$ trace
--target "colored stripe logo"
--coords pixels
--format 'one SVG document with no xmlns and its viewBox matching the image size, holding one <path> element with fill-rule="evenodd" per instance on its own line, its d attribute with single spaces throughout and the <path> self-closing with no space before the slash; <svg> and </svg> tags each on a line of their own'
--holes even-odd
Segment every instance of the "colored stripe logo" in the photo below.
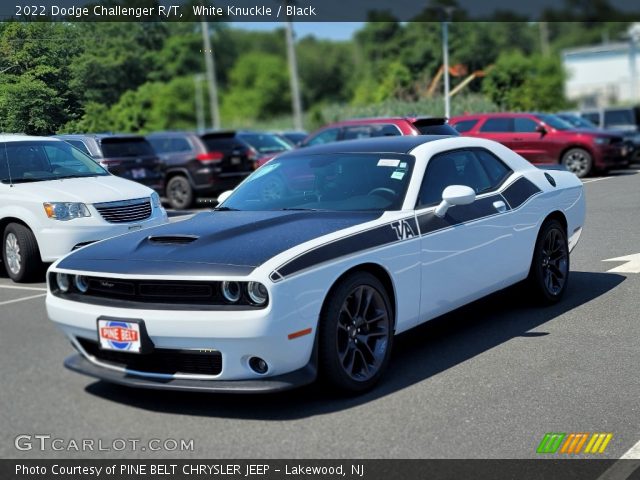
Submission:
<svg viewBox="0 0 640 480">
<path fill-rule="evenodd" d="M 556 453 L 565 454 L 578 454 L 582 453 L 589 454 L 600 454 L 604 453 L 608 445 L 613 437 L 613 433 L 589 433 L 581 432 L 577 433 L 546 433 L 544 436 L 537 449 L 537 454 L 552 454 Z"/>
</svg>

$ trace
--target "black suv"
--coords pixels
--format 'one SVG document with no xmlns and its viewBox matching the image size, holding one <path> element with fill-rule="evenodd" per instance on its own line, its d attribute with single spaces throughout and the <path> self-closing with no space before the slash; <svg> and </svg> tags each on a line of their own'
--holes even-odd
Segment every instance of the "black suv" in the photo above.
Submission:
<svg viewBox="0 0 640 480">
<path fill-rule="evenodd" d="M 258 161 L 267 155 L 292 148 L 288 144 L 272 135 L 253 132 L 222 131 L 205 133 L 177 132 L 160 132 L 150 134 L 146 137 L 162 160 L 165 166 L 166 198 L 172 208 L 179 209 L 189 208 L 199 196 L 211 196 L 233 188 L 255 169 Z M 274 138 L 274 145 L 265 141 L 264 135 Z M 255 145 L 257 138 L 261 143 Z M 267 143 L 270 148 L 264 147 Z"/>
<path fill-rule="evenodd" d="M 162 195 L 164 187 L 164 176 L 162 162 L 149 143 L 143 136 L 120 134 L 65 134 L 56 136 L 89 155 L 97 162 L 113 174 L 145 185 L 153 189 Z"/>
</svg>

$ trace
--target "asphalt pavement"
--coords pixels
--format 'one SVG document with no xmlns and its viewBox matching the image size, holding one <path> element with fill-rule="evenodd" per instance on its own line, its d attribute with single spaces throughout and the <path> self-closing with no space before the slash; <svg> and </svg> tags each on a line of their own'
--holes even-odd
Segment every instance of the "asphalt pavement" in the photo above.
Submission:
<svg viewBox="0 0 640 480">
<path fill-rule="evenodd" d="M 66 371 L 61 364 L 73 349 L 46 317 L 43 283 L 16 285 L 3 276 L 0 280 L 0 458 L 111 458 L 115 457 L 172 458 L 535 458 L 538 445 L 547 432 L 605 432 L 614 435 L 601 458 L 619 458 L 640 441 L 640 347 L 640 272 L 609 272 L 610 269 L 633 270 L 631 262 L 606 260 L 640 253 L 640 175 L 637 168 L 585 180 L 588 214 L 584 233 L 571 258 L 571 278 L 565 298 L 559 305 L 542 309 L 532 305 L 523 286 L 512 287 L 397 337 L 387 375 L 374 391 L 359 397 L 344 398 L 315 386 L 278 394 L 250 396 L 155 392 L 118 387 Z M 16 450 L 15 442 L 18 435 L 50 435 L 62 451 L 40 450 L 35 440 L 30 450 Z M 151 451 L 145 447 L 150 439 L 193 440 L 193 451 Z M 76 452 L 72 445 L 87 438 L 111 450 Z M 140 440 L 137 449 L 114 450 L 117 439 Z M 172 221 L 187 217 L 175 214 Z"/>
</svg>

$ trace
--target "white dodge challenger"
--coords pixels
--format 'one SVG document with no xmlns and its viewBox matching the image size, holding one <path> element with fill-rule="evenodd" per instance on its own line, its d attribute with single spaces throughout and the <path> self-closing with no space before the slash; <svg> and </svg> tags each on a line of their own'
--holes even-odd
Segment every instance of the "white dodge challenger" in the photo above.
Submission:
<svg viewBox="0 0 640 480">
<path fill-rule="evenodd" d="M 125 235 L 84 247 L 53 264 L 48 273 L 47 312 L 79 351 L 64 362 L 69 369 L 104 380 L 130 386 L 163 389 L 246 392 L 278 391 L 313 382 L 319 376 L 341 390 L 365 391 L 378 382 L 389 361 L 394 335 L 517 282 L 528 280 L 530 294 L 547 303 L 560 301 L 569 278 L 569 254 L 578 242 L 585 217 L 583 185 L 575 175 L 566 171 L 538 169 L 504 146 L 484 139 L 438 136 L 414 136 L 343 142 L 293 151 L 276 158 L 253 173 L 213 211 L 201 213 L 188 220 Z"/>
</svg>

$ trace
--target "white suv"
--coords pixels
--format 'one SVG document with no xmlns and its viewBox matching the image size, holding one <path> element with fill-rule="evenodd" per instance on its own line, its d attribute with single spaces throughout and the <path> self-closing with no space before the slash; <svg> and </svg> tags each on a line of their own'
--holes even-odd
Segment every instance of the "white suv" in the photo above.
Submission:
<svg viewBox="0 0 640 480">
<path fill-rule="evenodd" d="M 2 240 L 2 259 L 8 275 L 16 282 L 31 280 L 42 268 L 42 264 L 52 262 L 75 249 L 96 241 L 167 222 L 167 215 L 160 202 L 158 194 L 145 186 L 112 175 L 82 152 L 63 141 L 46 137 L 12 135 L 0 135 L 0 232 Z"/>
</svg>

